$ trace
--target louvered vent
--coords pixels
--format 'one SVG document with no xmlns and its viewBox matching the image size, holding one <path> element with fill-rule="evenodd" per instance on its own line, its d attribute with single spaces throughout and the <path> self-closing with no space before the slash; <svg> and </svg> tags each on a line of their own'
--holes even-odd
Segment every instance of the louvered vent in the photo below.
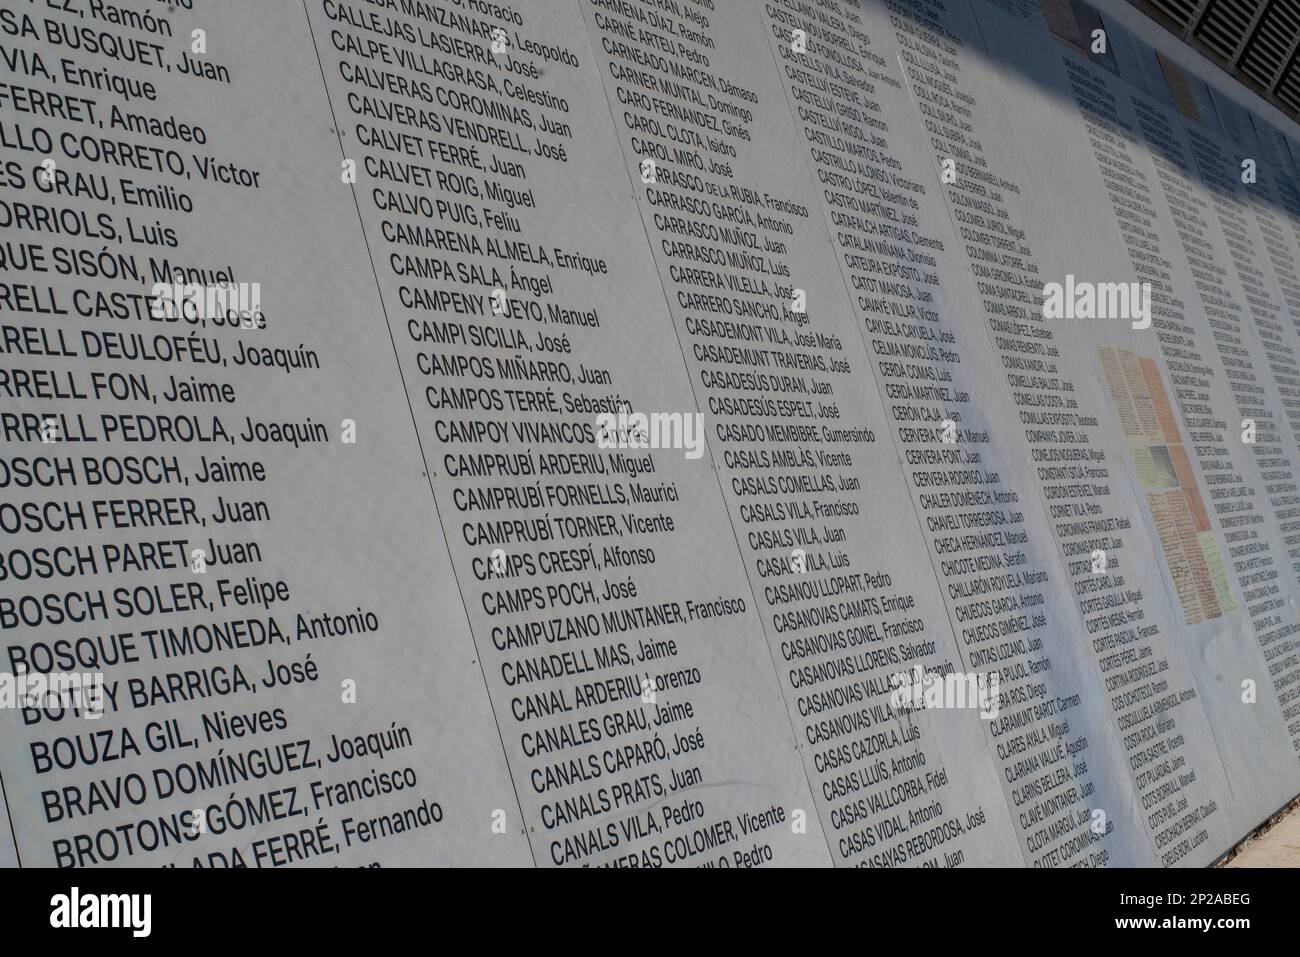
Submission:
<svg viewBox="0 0 1300 957">
<path fill-rule="evenodd" d="M 1185 29 L 1191 22 L 1196 12 L 1198 5 L 1197 0 L 1151 0 L 1151 5 L 1173 20 L 1178 27 Z"/>
<path fill-rule="evenodd" d="M 1247 76 L 1266 89 L 1270 89 L 1286 65 L 1300 33 L 1300 6 L 1294 2 L 1272 2 L 1264 13 L 1240 60 L 1240 68 Z"/>
<path fill-rule="evenodd" d="M 1129 0 L 1132 4 L 1195 47 L 1223 61 L 1224 69 L 1295 118 L 1300 118 L 1300 55 L 1300 0 Z"/>
<path fill-rule="evenodd" d="M 1252 29 L 1258 16 L 1265 6 L 1265 0 L 1211 0 L 1195 29 L 1195 36 L 1220 57 L 1230 62 L 1235 60 L 1244 40 Z"/>
<path fill-rule="evenodd" d="M 1293 117 L 1300 113 L 1300 72 L 1296 68 L 1293 60 L 1292 67 L 1287 70 L 1275 91 L 1275 96 L 1287 109 Z"/>
</svg>

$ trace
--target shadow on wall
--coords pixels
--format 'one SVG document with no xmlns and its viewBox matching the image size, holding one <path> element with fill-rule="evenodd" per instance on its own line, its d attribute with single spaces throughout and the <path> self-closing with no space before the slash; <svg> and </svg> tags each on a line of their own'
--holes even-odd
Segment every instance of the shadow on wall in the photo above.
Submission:
<svg viewBox="0 0 1300 957">
<path fill-rule="evenodd" d="M 986 5 L 1040 24 L 1061 47 L 1062 52 L 1105 72 L 1140 93 L 1180 113 L 1192 128 L 1221 143 L 1223 154 L 1232 158 L 1244 182 L 1260 186 L 1251 199 L 1272 207 L 1300 233 L 1300 143 L 1290 139 L 1287 134 L 1140 39 L 1115 18 L 1080 0 L 969 0 L 977 23 L 983 28 L 989 18 L 980 14 Z M 1037 57 L 1016 55 L 1027 43 L 1040 43 L 1041 35 L 1029 31 L 1004 38 L 1006 45 L 986 43 L 981 36 L 965 52 L 989 58 L 1001 71 L 1014 71 L 1036 85 L 1043 79 L 1026 68 Z M 1211 193 L 1223 193 L 1226 169 L 1209 170 L 1196 167 L 1196 153 L 1184 142 L 1171 147 L 1163 140 L 1144 137 L 1140 131 L 1128 131 L 1137 142 L 1199 179 Z M 1062 90 L 1054 87 L 1043 91 L 1062 100 L 1064 109 L 1075 112 L 1081 107 Z M 1182 42 L 1170 35 L 1170 44 Z"/>
</svg>

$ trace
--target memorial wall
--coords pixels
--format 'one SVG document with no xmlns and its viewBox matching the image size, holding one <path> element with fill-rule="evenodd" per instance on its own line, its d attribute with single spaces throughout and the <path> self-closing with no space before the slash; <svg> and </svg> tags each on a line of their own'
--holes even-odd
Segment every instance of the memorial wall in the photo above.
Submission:
<svg viewBox="0 0 1300 957">
<path fill-rule="evenodd" d="M 0 10 L 0 755 L 3 866 L 1207 866 L 1300 791 L 1300 130 L 1273 110 L 1219 89 L 1232 81 L 1078 1 L 1041 0 L 9 0 Z"/>
</svg>

